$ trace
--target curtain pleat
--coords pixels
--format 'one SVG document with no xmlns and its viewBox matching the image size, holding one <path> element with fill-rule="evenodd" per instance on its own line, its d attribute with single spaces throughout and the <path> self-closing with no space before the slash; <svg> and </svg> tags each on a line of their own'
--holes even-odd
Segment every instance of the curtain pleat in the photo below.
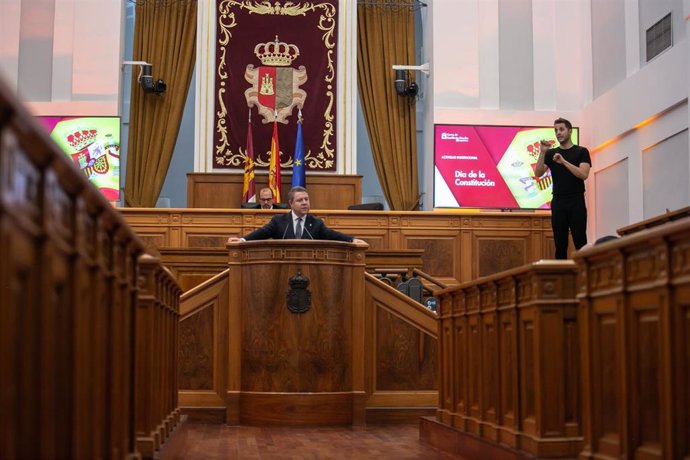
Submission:
<svg viewBox="0 0 690 460">
<path fill-rule="evenodd" d="M 414 15 L 412 11 L 380 7 L 358 6 L 358 86 L 365 120 L 370 139 L 374 162 L 379 180 L 391 210 L 410 210 L 418 208 L 419 199 L 415 112 L 415 106 L 409 102 L 409 98 L 398 96 L 394 88 L 395 71 L 391 69 L 394 64 L 415 65 Z"/>
<path fill-rule="evenodd" d="M 133 52 L 133 59 L 146 61 L 153 64 L 153 80 L 162 79 L 167 83 L 167 91 L 161 94 L 144 93 L 137 82 L 138 68 L 134 68 L 130 112 L 130 126 L 127 156 L 127 172 L 125 186 L 125 205 L 133 207 L 154 207 L 166 177 L 178 135 L 183 112 L 195 63 L 197 12 L 197 0 L 189 0 L 169 3 L 159 2 L 144 2 L 136 6 Z"/>
</svg>

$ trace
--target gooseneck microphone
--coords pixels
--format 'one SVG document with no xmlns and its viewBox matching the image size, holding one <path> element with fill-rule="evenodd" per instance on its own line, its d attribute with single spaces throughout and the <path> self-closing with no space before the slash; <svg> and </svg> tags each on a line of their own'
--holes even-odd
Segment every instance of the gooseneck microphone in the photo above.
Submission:
<svg viewBox="0 0 690 460">
<path fill-rule="evenodd" d="M 304 232 L 305 230 L 309 236 L 313 241 L 314 239 L 314 238 L 310 232 L 309 231 L 306 224 L 306 217 L 305 220 L 305 224 L 303 228 Z"/>
<path fill-rule="evenodd" d="M 292 219 L 290 219 L 287 224 L 284 232 L 281 238 L 281 239 L 285 239 L 285 235 L 286 235 L 288 229 L 292 223 Z"/>
</svg>

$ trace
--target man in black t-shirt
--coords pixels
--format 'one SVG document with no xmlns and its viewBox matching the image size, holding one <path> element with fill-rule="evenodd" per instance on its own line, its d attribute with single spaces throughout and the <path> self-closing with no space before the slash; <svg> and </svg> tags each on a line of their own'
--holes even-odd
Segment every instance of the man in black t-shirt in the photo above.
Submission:
<svg viewBox="0 0 690 460">
<path fill-rule="evenodd" d="M 567 259 L 568 232 L 571 232 L 576 249 L 583 247 L 587 242 L 586 230 L 587 226 L 587 213 L 584 194 L 585 189 L 584 182 L 588 177 L 591 166 L 590 152 L 585 148 L 573 144 L 571 140 L 572 125 L 567 119 L 559 118 L 554 123 L 554 130 L 560 146 L 556 148 L 550 148 L 549 141 L 541 140 L 540 153 L 535 170 L 537 177 L 543 176 L 548 167 L 551 171 L 553 183 L 553 196 L 551 204 L 552 216 L 552 226 L 556 250 L 555 255 L 556 259 Z"/>
</svg>

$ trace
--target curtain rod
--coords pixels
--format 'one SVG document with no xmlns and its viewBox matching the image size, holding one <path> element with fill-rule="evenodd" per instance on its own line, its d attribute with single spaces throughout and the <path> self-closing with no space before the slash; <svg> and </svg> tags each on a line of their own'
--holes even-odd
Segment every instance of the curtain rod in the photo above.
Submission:
<svg viewBox="0 0 690 460">
<path fill-rule="evenodd" d="M 412 11 L 416 11 L 424 7 L 428 6 L 426 3 L 420 0 L 413 0 L 410 2 L 380 2 L 372 1 L 358 0 L 357 4 L 366 7 L 385 8 L 389 8 L 395 10 L 409 9 Z"/>
</svg>

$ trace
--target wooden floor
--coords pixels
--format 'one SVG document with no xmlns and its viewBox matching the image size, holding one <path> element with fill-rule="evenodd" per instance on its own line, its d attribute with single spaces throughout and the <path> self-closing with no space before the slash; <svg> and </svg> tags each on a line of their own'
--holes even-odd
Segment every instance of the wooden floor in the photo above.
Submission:
<svg viewBox="0 0 690 460">
<path fill-rule="evenodd" d="M 187 422 L 178 429 L 158 456 L 162 460 L 185 459 L 273 459 L 290 460 L 319 459 L 373 459 L 377 460 L 392 459 L 398 460 L 411 459 L 440 460 L 459 458 L 443 452 L 419 441 L 419 425 L 376 425 L 358 428 L 346 427 L 297 428 L 289 427 L 263 427 L 233 426 L 191 423 Z"/>
</svg>

